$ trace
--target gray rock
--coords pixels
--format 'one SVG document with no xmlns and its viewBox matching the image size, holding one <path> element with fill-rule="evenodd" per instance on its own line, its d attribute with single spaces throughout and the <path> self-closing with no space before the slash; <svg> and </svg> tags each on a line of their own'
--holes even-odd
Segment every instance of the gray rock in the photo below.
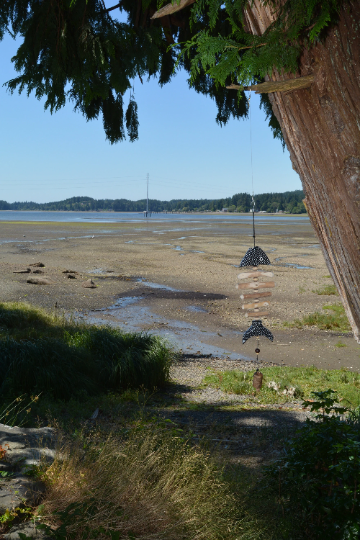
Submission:
<svg viewBox="0 0 360 540">
<path fill-rule="evenodd" d="M 43 263 L 39 262 L 38 262 L 36 263 L 29 264 L 29 266 L 35 267 L 39 267 L 41 268 L 46 266 Z"/>
<path fill-rule="evenodd" d="M 68 274 L 75 274 L 79 273 L 77 271 L 66 269 L 68 270 L 65 270 L 61 273 Z"/>
<path fill-rule="evenodd" d="M 0 513 L 3 514 L 7 509 L 11 510 L 19 506 L 27 505 L 34 506 L 39 502 L 41 497 L 45 490 L 43 482 L 35 481 L 30 477 L 20 474 L 15 474 L 14 477 L 4 480 L 0 480 Z"/>
<path fill-rule="evenodd" d="M 14 525 L 11 529 L 9 533 L 3 535 L 3 538 L 7 540 L 20 540 L 19 533 L 25 534 L 27 537 L 35 539 L 50 539 L 50 537 L 46 535 L 43 531 L 36 529 L 36 525 L 32 522 L 22 523 L 23 524 Z"/>
<path fill-rule="evenodd" d="M 93 281 L 92 279 L 88 279 L 88 280 L 82 283 L 82 286 L 85 288 L 96 288 L 97 286 Z"/>
<path fill-rule="evenodd" d="M 9 472 L 13 472 L 13 476 L 10 476 L 0 479 L 0 513 L 4 513 L 7 509 L 11 510 L 21 505 L 37 505 L 45 488 L 42 483 L 25 474 L 33 465 L 38 465 L 45 460 L 50 465 L 55 458 L 55 431 L 51 428 L 27 428 L 11 427 L 0 423 L 0 444 L 2 448 L 6 450 L 5 461 L 2 462 L 3 467 L 0 469 Z"/>
<path fill-rule="evenodd" d="M 12 272 L 14 273 L 20 274 L 25 273 L 31 273 L 31 269 L 29 268 L 25 268 L 27 269 L 14 271 Z"/>
<path fill-rule="evenodd" d="M 38 268 L 37 268 L 33 270 L 33 273 L 36 274 L 43 274 L 44 272 L 44 271 Z"/>
<path fill-rule="evenodd" d="M 66 278 L 67 277 L 69 279 L 76 279 L 76 276 L 73 274 L 67 274 Z"/>
</svg>

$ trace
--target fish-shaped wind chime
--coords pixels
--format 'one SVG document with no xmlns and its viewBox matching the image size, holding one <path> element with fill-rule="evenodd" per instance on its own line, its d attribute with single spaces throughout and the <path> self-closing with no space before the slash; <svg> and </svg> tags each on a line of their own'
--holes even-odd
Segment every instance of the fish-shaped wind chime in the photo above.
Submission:
<svg viewBox="0 0 360 540">
<path fill-rule="evenodd" d="M 248 249 L 240 264 L 240 267 L 251 267 L 251 271 L 240 273 L 237 278 L 242 282 L 237 285 L 237 289 L 241 290 L 240 298 L 244 301 L 242 308 L 247 311 L 246 316 L 253 319 L 250 327 L 243 333 L 243 344 L 250 338 L 256 336 L 258 337 L 263 336 L 267 338 L 272 342 L 274 338 L 273 335 L 262 323 L 261 317 L 267 316 L 269 312 L 265 311 L 269 305 L 268 299 L 272 293 L 264 289 L 272 289 L 275 285 L 274 281 L 259 281 L 263 278 L 272 278 L 274 273 L 263 271 L 258 267 L 271 264 L 269 259 L 265 252 L 259 247 L 255 245 L 255 223 L 254 219 L 255 209 L 255 202 L 252 196 L 253 210 L 253 229 L 254 247 Z M 259 343 L 255 351 L 257 358 L 260 352 Z M 249 279 L 252 281 L 246 282 L 243 281 Z"/>
</svg>

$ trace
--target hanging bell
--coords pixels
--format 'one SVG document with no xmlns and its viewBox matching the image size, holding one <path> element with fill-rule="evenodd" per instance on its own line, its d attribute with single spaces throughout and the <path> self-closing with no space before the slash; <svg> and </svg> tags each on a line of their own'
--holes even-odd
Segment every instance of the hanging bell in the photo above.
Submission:
<svg viewBox="0 0 360 540">
<path fill-rule="evenodd" d="M 262 387 L 263 375 L 258 369 L 257 369 L 253 376 L 253 386 L 255 390 L 256 391 L 260 391 Z"/>
</svg>

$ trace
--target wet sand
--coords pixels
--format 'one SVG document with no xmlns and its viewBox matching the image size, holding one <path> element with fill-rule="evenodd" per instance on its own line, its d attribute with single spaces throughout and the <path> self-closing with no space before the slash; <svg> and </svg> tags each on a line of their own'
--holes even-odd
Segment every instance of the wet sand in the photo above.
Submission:
<svg viewBox="0 0 360 540">
<path fill-rule="evenodd" d="M 224 222 L 211 220 L 185 220 L 156 222 L 156 217 L 137 223 L 88 223 L 0 222 L 0 284 L 2 301 L 23 301 L 52 310 L 62 311 L 95 323 L 103 322 L 131 330 L 142 330 L 157 333 L 165 337 L 185 354 L 222 356 L 234 359 L 255 359 L 256 337 L 242 345 L 241 336 L 251 323 L 241 308 L 242 302 L 236 289 L 239 262 L 249 247 L 253 245 L 251 224 Z M 326 368 L 346 367 L 357 371 L 360 367 L 360 347 L 351 336 L 313 329 L 301 330 L 284 328 L 284 323 L 321 309 L 326 304 L 339 303 L 338 296 L 319 296 L 314 291 L 332 283 L 316 238 L 308 222 L 290 222 L 285 216 L 282 220 L 257 222 L 257 243 L 269 256 L 276 286 L 270 300 L 269 317 L 262 322 L 275 334 L 274 344 L 264 338 L 260 339 L 260 359 L 265 362 L 292 365 L 313 365 Z M 36 262 L 45 263 L 44 274 L 32 276 L 52 280 L 52 285 L 33 285 L 26 282 L 30 275 L 12 273 Z M 91 277 L 98 286 L 94 289 L 84 289 L 81 284 Z M 69 279 L 62 272 L 67 269 L 77 271 L 76 279 Z M 346 347 L 336 347 L 340 340 Z"/>
</svg>

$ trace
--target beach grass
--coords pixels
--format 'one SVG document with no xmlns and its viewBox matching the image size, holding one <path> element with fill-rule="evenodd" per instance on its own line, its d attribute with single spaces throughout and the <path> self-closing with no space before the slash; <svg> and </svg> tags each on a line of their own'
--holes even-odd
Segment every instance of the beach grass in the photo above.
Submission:
<svg viewBox="0 0 360 540">
<path fill-rule="evenodd" d="M 244 503 L 225 478 L 223 468 L 205 448 L 189 442 L 183 432 L 172 423 L 150 420 L 141 420 L 129 430 L 125 437 L 111 436 L 100 445 L 90 446 L 84 454 L 83 444 L 66 444 L 53 464 L 43 476 L 48 488 L 43 504 L 43 515 L 48 523 L 52 521 L 55 526 L 63 525 L 66 529 L 66 536 L 75 540 L 85 538 L 111 538 L 185 540 L 232 540 L 236 538 L 243 540 L 266 538 L 263 528 L 255 516 L 246 511 Z"/>
<path fill-rule="evenodd" d="M 356 407 L 360 405 L 360 374 L 343 368 L 339 370 L 330 370 L 320 369 L 313 367 L 268 367 L 260 369 L 263 375 L 263 385 L 261 391 L 254 395 L 254 389 L 252 385 L 253 372 L 245 372 L 236 370 L 230 371 L 208 373 L 203 382 L 203 386 L 210 386 L 221 390 L 225 392 L 240 395 L 252 402 L 254 401 L 260 404 L 284 403 L 302 399 L 311 399 L 314 391 L 323 391 L 330 388 L 338 393 L 339 397 L 347 406 Z M 284 392 L 291 388 L 295 389 L 293 397 Z M 278 390 L 268 387 L 268 383 L 275 383 Z"/>
<path fill-rule="evenodd" d="M 316 327 L 322 330 L 329 330 L 347 333 L 351 332 L 351 327 L 345 312 L 344 307 L 340 304 L 329 304 L 322 307 L 325 313 L 318 311 L 312 314 L 307 315 L 301 319 L 296 319 L 291 322 L 285 322 L 283 325 L 289 327 L 304 328 L 305 326 Z"/>
<path fill-rule="evenodd" d="M 0 308 L 0 391 L 3 396 L 17 396 L 21 394 L 39 394 L 62 400 L 99 394 L 104 392 L 143 387 L 150 389 L 163 386 L 168 381 L 170 366 L 174 356 L 173 351 L 159 337 L 143 333 L 127 333 L 105 326 L 92 326 L 67 320 L 66 318 L 48 314 L 44 311 L 22 303 L 1 303 Z"/>
</svg>

